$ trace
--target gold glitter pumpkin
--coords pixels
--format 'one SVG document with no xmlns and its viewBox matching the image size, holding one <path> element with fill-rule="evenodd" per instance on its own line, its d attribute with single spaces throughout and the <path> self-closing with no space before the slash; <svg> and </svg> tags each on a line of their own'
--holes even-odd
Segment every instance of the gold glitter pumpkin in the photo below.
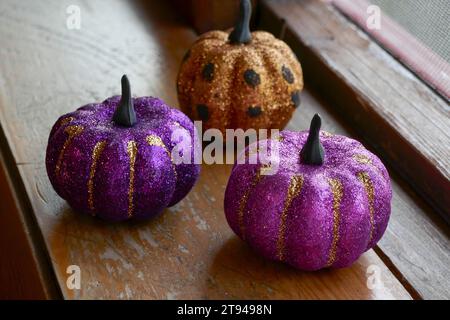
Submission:
<svg viewBox="0 0 450 320">
<path fill-rule="evenodd" d="M 234 129 L 241 128 L 245 130 L 250 128 L 259 129 L 282 129 L 290 119 L 295 109 L 300 103 L 300 93 L 303 88 L 303 78 L 301 66 L 296 57 L 288 45 L 267 32 L 259 31 L 250 33 L 249 24 L 251 13 L 250 0 L 242 0 L 240 16 L 235 28 L 231 32 L 219 31 L 213 31 L 202 34 L 185 56 L 179 72 L 177 81 L 178 97 L 181 109 L 194 120 L 202 120 L 204 129 L 217 128 L 224 133 L 227 128 Z"/>
</svg>

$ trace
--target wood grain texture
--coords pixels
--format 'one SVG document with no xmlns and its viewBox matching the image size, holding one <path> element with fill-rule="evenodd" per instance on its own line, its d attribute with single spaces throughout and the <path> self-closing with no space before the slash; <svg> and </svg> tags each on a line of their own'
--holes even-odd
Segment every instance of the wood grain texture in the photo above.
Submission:
<svg viewBox="0 0 450 320">
<path fill-rule="evenodd" d="M 400 165 L 414 160 L 402 155 L 402 148 L 395 150 L 393 140 L 373 141 L 372 136 L 363 130 L 373 127 L 381 138 L 387 129 L 383 126 L 377 127 L 378 122 L 366 123 L 375 120 L 358 118 L 362 124 L 353 126 L 354 130 L 348 131 L 348 123 L 352 116 L 348 112 L 338 101 L 347 101 L 348 97 L 355 97 L 359 99 L 375 99 L 385 109 L 379 111 L 389 113 L 390 119 L 408 121 L 408 125 L 402 123 L 401 129 L 409 136 L 416 136 L 421 125 L 417 119 L 409 118 L 403 113 L 408 105 L 417 103 L 418 95 L 433 102 L 422 107 L 421 114 L 427 113 L 430 117 L 437 116 L 433 108 L 442 107 L 440 119 L 435 130 L 442 131 L 449 123 L 445 108 L 438 98 L 432 96 L 428 89 L 413 76 L 366 37 L 355 29 L 331 8 L 317 2 L 305 1 L 295 4 L 291 1 L 279 1 L 275 7 L 267 3 L 264 7 L 261 21 L 262 27 L 272 29 L 274 33 L 278 32 L 277 26 L 272 25 L 273 13 L 267 11 L 268 8 L 285 17 L 289 27 L 302 32 L 293 31 L 299 35 L 295 37 L 291 29 L 287 31 L 285 40 L 290 44 L 299 57 L 305 70 L 306 83 L 318 88 L 320 96 L 333 99 L 334 104 L 320 103 L 329 107 L 324 111 L 340 121 L 341 125 L 336 127 L 335 121 L 326 123 L 324 127 L 331 126 L 330 132 L 341 132 L 357 137 L 376 153 L 381 148 L 395 151 Z M 378 245 L 381 253 L 387 263 L 399 272 L 399 276 L 412 286 L 419 295 L 426 299 L 449 299 L 450 292 L 450 229 L 447 223 L 424 203 L 394 172 L 396 166 L 390 169 L 394 194 L 392 205 L 392 216 L 386 233 Z M 412 90 L 411 102 L 403 98 L 405 105 L 398 106 L 399 101 L 390 90 L 400 90 L 397 86 L 416 87 L 417 91 Z M 370 63 L 375 70 L 372 78 L 366 77 L 364 81 L 355 81 L 355 75 L 361 72 L 366 72 L 366 67 L 361 67 L 360 63 Z M 345 87 L 334 88 L 334 83 L 327 82 L 333 77 L 338 77 L 341 84 L 349 80 L 352 85 L 358 85 L 357 93 L 348 91 Z M 448 131 L 436 140 L 444 144 L 431 152 L 447 154 L 449 144 L 445 142 Z M 390 76 L 393 89 L 380 87 L 385 80 L 380 80 L 375 75 Z M 355 58 L 343 57 L 352 48 L 362 56 Z M 445 195 L 448 200 L 449 189 L 441 189 L 436 185 L 433 191 Z M 362 104 L 360 109 L 368 112 L 372 105 Z M 432 174 L 417 169 L 416 175 Z M 293 128 L 300 126 L 305 127 L 306 123 L 298 124 L 294 120 Z M 443 163 L 447 162 L 448 170 L 448 157 L 442 157 Z M 414 117 L 413 111 L 409 109 L 410 117 Z M 349 29 L 342 32 L 343 24 Z M 424 123 L 424 129 L 427 130 L 429 125 Z M 340 38 L 345 36 L 347 42 Z M 386 110 L 392 107 L 397 109 Z M 324 24 L 323 29 L 319 24 Z M 389 67 L 394 69 L 385 70 Z"/>
<path fill-rule="evenodd" d="M 450 105 L 381 48 L 334 8 L 319 1 L 306 0 L 302 1 L 289 0 L 273 1 L 267 0 L 261 2 L 262 9 L 261 20 L 262 27 L 277 33 L 282 25 L 281 19 L 287 23 L 288 29 L 285 39 L 294 49 L 304 63 L 305 80 L 345 115 L 349 123 L 375 147 L 391 165 L 395 167 L 427 201 L 440 211 L 445 218 L 450 222 L 450 198 L 448 194 L 450 190 Z"/>
<path fill-rule="evenodd" d="M 82 104 L 103 99 L 119 92 L 119 78 L 124 73 L 129 74 L 135 95 L 158 95 L 171 105 L 176 105 L 175 80 L 179 62 L 195 37 L 192 31 L 182 27 L 174 20 L 162 2 L 129 3 L 121 1 L 42 1 L 2 1 L 0 12 L 0 36 L 2 43 L 0 50 L 0 120 L 17 168 L 22 180 L 55 272 L 56 281 L 66 299 L 111 298 L 117 299 L 230 298 L 411 299 L 410 295 L 373 250 L 368 251 L 351 268 L 313 273 L 301 272 L 280 264 L 264 260 L 255 254 L 233 234 L 226 222 L 223 212 L 223 194 L 231 167 L 224 165 L 204 165 L 200 180 L 190 194 L 175 207 L 165 210 L 164 214 L 150 221 L 137 223 L 111 224 L 75 214 L 52 189 L 45 172 L 44 159 L 46 142 L 51 126 L 60 114 L 70 111 Z M 331 128 L 335 122 L 319 101 L 306 90 L 302 111 L 297 113 L 291 125 L 304 128 L 314 112 L 322 109 L 327 116 L 326 125 Z M 66 30 L 65 25 L 65 9 L 71 3 L 81 7 L 82 30 Z M 81 266 L 81 290 L 69 290 L 66 286 L 66 268 L 73 264 Z M 367 285 L 369 266 L 376 266 L 381 276 L 380 288 L 369 289 Z"/>
</svg>

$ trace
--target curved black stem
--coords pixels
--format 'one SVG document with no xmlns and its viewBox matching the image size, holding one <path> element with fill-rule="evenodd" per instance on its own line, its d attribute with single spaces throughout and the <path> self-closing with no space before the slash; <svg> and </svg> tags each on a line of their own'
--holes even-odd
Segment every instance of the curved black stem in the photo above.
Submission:
<svg viewBox="0 0 450 320">
<path fill-rule="evenodd" d="M 113 116 L 113 120 L 116 124 L 127 127 L 132 127 L 137 121 L 130 89 L 130 84 L 128 79 L 126 75 L 123 75 L 121 81 L 122 90 L 122 94 L 121 99 L 117 107 Z"/>
<path fill-rule="evenodd" d="M 237 44 L 243 44 L 251 42 L 250 22 L 251 14 L 252 9 L 250 0 L 240 0 L 240 10 L 239 17 L 236 23 L 234 30 L 230 33 L 229 38 L 230 43 Z"/>
<path fill-rule="evenodd" d="M 320 141 L 320 136 L 321 118 L 319 114 L 315 114 L 311 121 L 309 133 L 307 140 L 300 153 L 301 160 L 304 164 L 313 165 L 322 165 L 324 160 L 324 150 L 322 145 Z"/>
</svg>

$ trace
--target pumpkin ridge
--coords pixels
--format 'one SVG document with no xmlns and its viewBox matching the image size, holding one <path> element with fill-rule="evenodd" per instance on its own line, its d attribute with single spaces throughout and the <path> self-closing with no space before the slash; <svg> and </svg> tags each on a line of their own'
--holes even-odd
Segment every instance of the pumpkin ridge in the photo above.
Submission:
<svg viewBox="0 0 450 320">
<path fill-rule="evenodd" d="M 251 33 L 252 35 L 252 41 L 248 44 L 251 45 L 269 44 L 276 39 L 274 35 L 272 33 L 265 31 L 260 30 L 256 30 Z"/>
<path fill-rule="evenodd" d="M 300 92 L 303 88 L 303 74 L 301 66 L 298 62 L 297 58 L 293 51 L 284 42 L 277 39 L 277 44 L 271 45 L 272 44 L 267 45 L 265 44 L 260 46 L 266 49 L 275 51 L 276 52 L 285 59 L 289 60 L 285 64 L 289 67 L 294 75 L 295 79 L 294 83 L 292 85 L 294 88 L 297 84 Z"/>
<path fill-rule="evenodd" d="M 210 50 L 219 48 L 223 50 L 224 43 L 223 43 L 221 39 L 215 38 L 206 38 L 197 41 L 193 44 L 196 48 L 196 50 L 201 51 L 206 49 L 204 48 L 208 48 Z"/>
<path fill-rule="evenodd" d="M 251 105 L 247 105 L 247 99 L 242 99 L 242 93 L 238 90 L 231 90 L 232 101 L 237 101 L 236 106 L 230 108 L 232 113 L 232 121 L 231 126 L 234 128 L 242 128 L 244 131 L 250 128 L 258 129 L 260 127 L 259 123 L 264 116 L 265 118 L 266 111 L 264 107 L 264 103 L 266 95 L 262 87 L 266 85 L 267 81 L 261 74 L 255 71 L 255 69 L 263 69 L 263 59 L 259 51 L 256 47 L 249 46 L 246 50 L 241 50 L 236 61 L 235 70 L 233 70 L 234 77 L 233 81 L 234 81 L 230 89 L 237 88 L 241 86 L 245 86 L 245 91 L 249 87 L 252 93 L 257 99 L 255 102 L 253 97 Z M 254 118 L 256 122 L 251 128 L 246 124 L 246 120 L 248 117 L 248 108 L 251 106 L 258 106 L 261 108 L 261 112 L 260 116 Z M 244 78 L 245 74 L 249 70 L 253 71 L 257 76 L 258 82 L 254 85 L 249 85 Z M 252 60 L 253 64 L 247 62 Z M 244 98 L 246 98 L 250 95 L 245 95 Z M 239 83 L 243 82 L 242 85 Z"/>
<path fill-rule="evenodd" d="M 369 247 L 373 239 L 375 226 L 374 223 L 374 206 L 375 192 L 373 183 L 369 175 L 366 171 L 361 171 L 357 173 L 357 177 L 359 181 L 363 184 L 366 194 L 368 200 L 369 214 L 369 218 L 371 229 L 370 227 L 369 240 L 367 245 L 367 249 Z"/>
<path fill-rule="evenodd" d="M 277 60 L 282 61 L 280 54 L 275 50 L 271 50 L 270 54 L 267 50 L 259 49 L 261 54 L 264 66 L 266 69 L 270 70 L 271 77 L 276 77 L 276 81 L 271 81 L 264 93 L 265 99 L 263 100 L 273 100 L 277 106 L 285 105 L 285 101 L 289 101 L 289 99 L 284 97 L 282 93 L 277 92 L 277 84 L 285 80 L 281 77 L 280 71 L 281 65 L 278 69 Z M 276 118 L 272 113 L 273 112 L 269 112 L 269 119 L 267 129 L 274 128 L 283 127 L 286 121 L 284 118 L 286 116 L 289 121 L 292 111 L 289 107 L 284 109 L 282 108 L 278 108 L 279 114 L 284 110 L 289 112 L 286 115 L 278 114 Z M 282 87 L 286 88 L 288 84 L 283 83 Z M 278 123 L 276 123 L 278 118 Z"/>
<path fill-rule="evenodd" d="M 279 45 L 279 44 L 263 42 L 258 42 L 260 43 L 256 43 L 252 46 L 255 48 L 264 49 L 274 50 L 278 51 L 281 50 L 285 52 L 282 53 L 287 53 L 284 50 L 284 47 Z"/>
<path fill-rule="evenodd" d="M 55 168 L 55 176 L 58 177 L 60 172 L 61 166 L 64 159 L 64 155 L 66 150 L 72 142 L 75 137 L 79 135 L 83 132 L 84 128 L 83 126 L 75 125 L 71 126 L 69 126 L 64 129 L 64 132 L 68 135 L 60 151 L 57 162 Z"/>
<path fill-rule="evenodd" d="M 234 89 L 239 80 L 239 77 L 237 73 L 240 54 L 233 50 L 230 50 L 231 58 L 230 65 L 232 65 L 232 68 L 228 68 L 228 73 L 223 74 L 226 79 L 231 75 L 234 75 L 229 83 L 228 87 L 224 88 L 227 97 L 232 97 L 226 102 L 225 106 L 226 114 L 226 121 L 223 128 L 227 129 L 229 126 L 234 127 L 235 125 L 233 120 L 235 117 L 235 108 L 232 107 L 233 102 L 236 101 L 237 93 Z"/>
<path fill-rule="evenodd" d="M 252 179 L 252 180 L 249 186 L 239 201 L 238 212 L 237 211 L 238 219 L 238 224 L 241 236 L 241 237 L 244 241 L 246 237 L 245 235 L 244 212 L 246 205 L 248 201 L 248 198 L 251 192 L 261 180 L 262 176 L 261 173 L 261 169 L 264 167 L 262 166 L 257 169 L 256 174 Z"/>
<path fill-rule="evenodd" d="M 255 43 L 254 46 L 262 49 L 266 49 L 278 51 L 284 56 L 287 57 L 296 57 L 295 55 L 289 46 L 284 42 L 278 39 L 274 38 L 275 39 L 270 42 L 265 41 L 263 42 Z M 290 64 L 294 61 L 289 61 Z M 298 62 L 297 58 L 296 60 L 295 58 L 296 62 Z"/>
<path fill-rule="evenodd" d="M 184 89 L 188 88 L 189 90 L 194 87 L 194 82 L 195 84 L 197 74 L 196 73 L 199 68 L 202 64 L 202 56 L 196 52 L 201 50 L 195 44 L 190 50 L 190 56 L 188 60 L 193 61 L 189 64 L 187 60 L 181 63 L 181 66 L 177 76 L 177 88 L 180 105 L 181 109 L 186 112 L 191 118 L 193 114 L 193 110 L 192 95 L 184 90 L 180 90 L 180 88 Z"/>
<path fill-rule="evenodd" d="M 148 145 L 151 146 L 155 146 L 163 148 L 166 153 L 169 157 L 171 162 L 174 175 L 175 179 L 175 184 L 176 186 L 178 180 L 178 176 L 176 168 L 177 168 L 173 158 L 172 155 L 171 151 L 169 149 L 159 136 L 152 134 L 150 134 L 145 138 Z"/>
</svg>

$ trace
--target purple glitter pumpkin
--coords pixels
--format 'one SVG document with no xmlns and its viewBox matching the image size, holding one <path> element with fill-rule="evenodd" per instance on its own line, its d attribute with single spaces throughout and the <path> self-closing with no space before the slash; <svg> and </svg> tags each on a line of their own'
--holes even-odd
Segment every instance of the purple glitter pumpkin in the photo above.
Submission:
<svg viewBox="0 0 450 320">
<path fill-rule="evenodd" d="M 158 98 L 149 97 L 131 98 L 128 79 L 125 75 L 122 79 L 122 96 L 112 97 L 101 103 L 89 104 L 59 118 L 51 130 L 47 148 L 46 161 L 47 173 L 56 192 L 78 211 L 112 221 L 119 221 L 132 218 L 143 219 L 151 217 L 180 201 L 192 188 L 199 174 L 199 165 L 191 164 L 175 164 L 171 151 L 176 145 L 181 154 L 190 149 L 192 163 L 194 155 L 194 147 L 198 147 L 194 125 L 181 111 L 171 108 Z M 180 130 L 180 141 L 172 142 L 172 133 L 176 130 Z"/>
<path fill-rule="evenodd" d="M 338 268 L 349 266 L 363 253 L 377 244 L 386 229 L 390 214 L 390 205 L 392 194 L 388 172 L 379 159 L 363 147 L 361 143 L 349 138 L 320 131 L 321 118 L 316 114 L 311 123 L 310 131 L 299 132 L 281 131 L 279 142 L 274 140 L 266 140 L 268 153 L 272 153 L 272 163 L 278 164 L 278 170 L 272 175 L 265 175 L 264 171 L 268 166 L 258 159 L 257 164 L 235 164 L 228 183 L 225 195 L 225 213 L 229 224 L 235 233 L 258 252 L 269 259 L 281 261 L 303 270 L 316 270 L 329 267 Z M 253 153 L 248 150 L 256 150 L 255 145 L 251 145 L 243 152 L 246 157 Z M 273 144 L 278 146 L 278 153 L 273 152 Z"/>
</svg>

